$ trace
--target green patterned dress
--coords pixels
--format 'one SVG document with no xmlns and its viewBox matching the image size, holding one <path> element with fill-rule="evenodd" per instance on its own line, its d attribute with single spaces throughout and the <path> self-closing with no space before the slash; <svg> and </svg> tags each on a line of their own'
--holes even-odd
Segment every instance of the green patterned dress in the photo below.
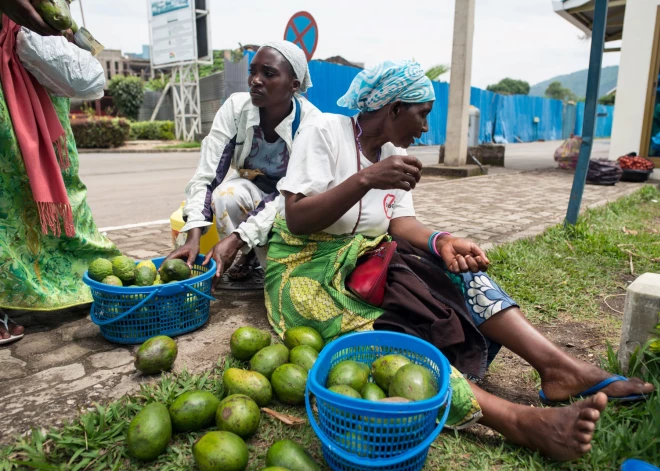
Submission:
<svg viewBox="0 0 660 471">
<path fill-rule="evenodd" d="M 55 310 L 91 302 L 90 290 L 82 283 L 82 276 L 90 262 L 99 257 L 109 257 L 120 255 L 115 246 L 98 232 L 89 207 L 86 202 L 86 187 L 78 177 L 79 163 L 78 156 L 68 117 L 70 100 L 63 98 L 52 98 L 53 103 L 66 133 L 71 166 L 62 173 L 72 209 L 76 235 L 72 238 L 64 236 L 58 237 L 42 234 L 36 203 L 33 198 L 23 160 L 13 128 L 3 91 L 0 85 L 0 308 L 28 310 Z"/>
<path fill-rule="evenodd" d="M 265 299 L 269 322 L 281 337 L 287 329 L 299 326 L 309 326 L 318 331 L 327 342 L 347 333 L 372 330 L 374 321 L 384 312 L 380 309 L 370 305 L 357 298 L 345 288 L 345 280 L 355 267 L 359 257 L 376 247 L 386 236 L 371 239 L 358 234 L 354 236 L 339 236 L 323 233 L 302 236 L 290 234 L 285 219 L 278 215 L 274 223 L 272 236 L 269 241 L 268 258 L 265 280 Z M 454 395 L 446 424 L 447 428 L 460 429 L 470 426 L 482 417 L 482 412 L 469 384 L 459 371 L 451 367 L 450 384 Z"/>
</svg>

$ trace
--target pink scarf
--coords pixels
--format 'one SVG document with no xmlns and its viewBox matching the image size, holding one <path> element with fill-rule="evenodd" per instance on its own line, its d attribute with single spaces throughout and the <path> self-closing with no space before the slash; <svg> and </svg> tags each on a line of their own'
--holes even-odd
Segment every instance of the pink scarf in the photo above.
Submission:
<svg viewBox="0 0 660 471">
<path fill-rule="evenodd" d="M 12 123 L 22 155 L 34 199 L 37 204 L 42 232 L 47 235 L 49 230 L 57 237 L 61 236 L 62 226 L 67 237 L 75 236 L 72 211 L 61 172 L 70 166 L 65 132 L 47 92 L 23 67 L 16 52 L 16 37 L 21 27 L 4 15 L 0 15 L 2 19 L 2 30 L 0 30 L 0 78 Z"/>
</svg>

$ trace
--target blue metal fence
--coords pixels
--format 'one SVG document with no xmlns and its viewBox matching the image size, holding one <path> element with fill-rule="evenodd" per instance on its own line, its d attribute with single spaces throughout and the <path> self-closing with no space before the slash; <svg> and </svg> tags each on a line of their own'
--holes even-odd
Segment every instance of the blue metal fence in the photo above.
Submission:
<svg viewBox="0 0 660 471">
<path fill-rule="evenodd" d="M 496 112 L 499 105 L 499 99 L 501 95 L 488 91 L 473 87 L 472 86 L 470 104 L 480 110 L 480 125 L 479 142 L 493 142 L 494 132 L 495 128 Z"/>
<path fill-rule="evenodd" d="M 359 73 L 360 69 L 353 67 L 312 60 L 309 64 L 310 74 L 312 78 L 313 86 L 307 93 L 307 98 L 323 112 L 341 114 L 350 116 L 356 112 L 338 106 L 336 103 L 339 98 L 345 94 L 355 76 Z"/>
<path fill-rule="evenodd" d="M 537 97 L 533 97 L 522 95 L 514 95 L 510 96 L 499 96 L 495 119 L 494 141 L 502 143 L 533 142 L 540 139 L 545 140 L 551 140 L 562 139 L 562 127 L 563 105 L 561 101 Z"/>
<path fill-rule="evenodd" d="M 449 88 L 448 83 L 437 82 L 433 83 L 436 99 L 432 110 L 428 117 L 429 132 L 423 134 L 421 138 L 415 143 L 426 145 L 435 145 L 438 143 L 444 143 L 446 139 L 447 115 L 448 110 Z"/>
<path fill-rule="evenodd" d="M 610 137 L 612 130 L 614 110 L 615 106 L 599 105 L 597 107 L 597 116 L 594 137 L 601 138 Z M 584 119 L 585 102 L 578 102 L 576 108 L 576 120 L 574 133 L 577 135 L 582 135 L 582 131 Z"/>
<path fill-rule="evenodd" d="M 470 103 L 480 110 L 480 124 L 479 139 L 480 143 L 494 142 L 505 143 L 532 142 L 538 140 L 562 140 L 563 112 L 563 104 L 560 100 L 520 95 L 506 96 L 472 87 Z M 352 115 L 354 111 L 339 107 L 336 103 L 349 87 L 351 82 L 360 70 L 353 67 L 313 60 L 309 64 L 310 72 L 314 86 L 307 92 L 307 98 L 323 112 Z M 444 82 L 433 82 L 437 100 L 428 118 L 429 130 L 416 143 L 425 145 L 439 145 L 445 143 L 449 92 L 449 84 Z M 599 105 L 595 137 L 609 137 L 611 133 L 614 107 Z M 584 113 L 584 103 L 578 103 L 576 109 L 575 135 L 581 135 Z M 255 54 L 249 53 L 249 61 Z"/>
</svg>

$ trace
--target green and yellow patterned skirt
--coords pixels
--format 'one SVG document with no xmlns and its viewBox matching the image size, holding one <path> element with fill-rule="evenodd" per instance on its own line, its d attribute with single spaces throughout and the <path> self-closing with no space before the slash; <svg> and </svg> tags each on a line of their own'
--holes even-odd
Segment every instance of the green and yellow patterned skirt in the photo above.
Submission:
<svg viewBox="0 0 660 471">
<path fill-rule="evenodd" d="M 290 233 L 283 218 L 278 215 L 273 228 L 273 234 L 269 242 L 268 261 L 265 278 L 265 296 L 269 322 L 281 337 L 287 329 L 302 325 L 312 327 L 320 333 L 326 342 L 346 333 L 372 329 L 374 320 L 381 315 L 383 311 L 358 299 L 345 288 L 345 280 L 355 267 L 359 257 L 376 247 L 386 236 L 370 239 L 358 234 L 354 237 L 338 236 L 322 233 L 305 236 L 297 236 Z M 448 427 L 458 429 L 471 425 L 481 417 L 481 410 L 468 382 L 453 366 L 450 381 L 453 392 L 452 404 L 447 422 Z"/>
<path fill-rule="evenodd" d="M 86 200 L 86 187 L 78 178 L 79 160 L 69 121 L 69 100 L 64 98 L 53 98 L 53 103 L 66 133 L 71 166 L 62 173 L 72 209 L 76 235 L 72 238 L 64 236 L 56 237 L 42 234 L 39 217 L 2 89 L 0 85 L 0 308 L 30 310 L 55 310 L 91 302 L 90 290 L 82 283 L 82 276 L 91 261 L 99 257 L 112 257 L 120 254 L 113 244 L 99 233 Z"/>
</svg>

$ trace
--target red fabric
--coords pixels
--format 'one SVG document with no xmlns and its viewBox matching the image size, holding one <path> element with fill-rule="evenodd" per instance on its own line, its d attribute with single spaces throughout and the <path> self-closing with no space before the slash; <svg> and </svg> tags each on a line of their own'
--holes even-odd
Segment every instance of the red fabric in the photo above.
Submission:
<svg viewBox="0 0 660 471">
<path fill-rule="evenodd" d="M 21 27 L 4 15 L 0 32 L 0 78 L 12 123 L 23 158 L 33 196 L 38 208 L 42 232 L 47 235 L 50 230 L 56 237 L 60 236 L 63 228 L 66 235 L 72 238 L 75 234 L 72 212 L 61 172 L 70 166 L 67 147 L 66 135 L 47 92 L 25 69 L 21 63 L 16 52 L 16 37 Z"/>
<path fill-rule="evenodd" d="M 356 267 L 347 279 L 346 285 L 354 294 L 373 306 L 381 306 L 384 296 L 389 264 L 397 248 L 397 242 L 382 242 L 375 250 L 364 255 L 363 260 L 359 261 Z"/>
</svg>

